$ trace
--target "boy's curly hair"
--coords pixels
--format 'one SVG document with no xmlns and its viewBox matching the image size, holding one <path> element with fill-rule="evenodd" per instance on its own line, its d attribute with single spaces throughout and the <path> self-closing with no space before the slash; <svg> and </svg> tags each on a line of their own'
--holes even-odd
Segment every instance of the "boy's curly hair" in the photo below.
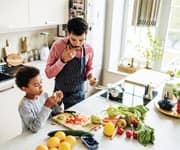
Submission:
<svg viewBox="0 0 180 150">
<path fill-rule="evenodd" d="M 16 74 L 16 78 L 15 82 L 16 80 L 16 84 L 19 88 L 26 87 L 27 87 L 29 82 L 30 82 L 31 79 L 40 74 L 40 70 L 34 67 L 30 66 L 24 66 L 20 68 L 19 69 Z"/>
</svg>

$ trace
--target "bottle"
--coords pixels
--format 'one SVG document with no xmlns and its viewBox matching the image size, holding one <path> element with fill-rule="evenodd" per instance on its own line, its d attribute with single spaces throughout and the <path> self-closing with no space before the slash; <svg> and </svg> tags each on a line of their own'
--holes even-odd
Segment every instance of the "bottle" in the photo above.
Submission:
<svg viewBox="0 0 180 150">
<path fill-rule="evenodd" d="M 177 112 L 180 113 L 180 99 L 178 99 L 177 104 Z"/>
<path fill-rule="evenodd" d="M 175 98 L 174 97 L 173 89 L 176 88 L 176 82 L 174 78 L 174 74 L 172 74 L 171 73 L 170 78 L 164 85 L 162 93 L 162 100 L 166 95 L 168 92 L 168 97 L 166 98 L 171 99 Z"/>
<path fill-rule="evenodd" d="M 1 60 L 4 62 L 6 62 L 7 52 L 6 53 L 6 48 L 4 48 L 6 47 L 2 48 L 1 55 Z"/>
<path fill-rule="evenodd" d="M 49 33 L 45 32 L 41 32 L 40 34 L 41 38 L 42 36 L 43 44 L 40 50 L 40 58 L 42 61 L 46 61 L 48 57 L 49 53 L 48 41 L 48 37 Z"/>
</svg>

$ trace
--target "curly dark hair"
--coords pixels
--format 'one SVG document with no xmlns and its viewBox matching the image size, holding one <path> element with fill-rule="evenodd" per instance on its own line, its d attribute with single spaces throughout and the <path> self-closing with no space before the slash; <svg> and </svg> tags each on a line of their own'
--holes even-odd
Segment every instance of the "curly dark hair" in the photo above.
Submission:
<svg viewBox="0 0 180 150">
<path fill-rule="evenodd" d="M 27 87 L 31 79 L 40 74 L 40 70 L 34 67 L 30 66 L 24 66 L 20 68 L 19 69 L 16 74 L 16 84 L 19 88 L 26 87 Z"/>
<path fill-rule="evenodd" d="M 69 33 L 72 33 L 76 35 L 82 35 L 83 33 L 87 33 L 88 29 L 88 24 L 85 19 L 78 17 L 74 17 L 76 18 L 73 18 L 69 20 L 67 25 L 67 29 Z"/>
</svg>

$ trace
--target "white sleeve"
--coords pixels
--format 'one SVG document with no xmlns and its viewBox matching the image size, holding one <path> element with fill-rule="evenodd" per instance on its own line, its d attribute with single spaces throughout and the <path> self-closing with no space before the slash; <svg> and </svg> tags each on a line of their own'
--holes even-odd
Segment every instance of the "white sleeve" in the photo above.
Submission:
<svg viewBox="0 0 180 150">
<path fill-rule="evenodd" d="M 22 120 L 27 129 L 28 129 L 33 132 L 37 132 L 46 122 L 47 121 L 50 114 L 52 110 L 50 108 L 43 106 L 42 106 L 38 109 L 41 109 L 38 113 L 36 112 L 34 107 L 32 106 L 34 105 L 30 105 L 26 104 L 25 105 L 21 105 L 19 108 L 19 112 Z"/>
</svg>

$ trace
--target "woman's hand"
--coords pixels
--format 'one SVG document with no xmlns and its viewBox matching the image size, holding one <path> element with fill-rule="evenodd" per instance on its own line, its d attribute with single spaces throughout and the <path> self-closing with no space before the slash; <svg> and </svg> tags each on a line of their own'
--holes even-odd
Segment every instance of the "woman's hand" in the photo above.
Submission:
<svg viewBox="0 0 180 150">
<path fill-rule="evenodd" d="M 61 58 L 64 63 L 66 63 L 71 60 L 76 56 L 76 48 L 70 48 L 68 44 L 65 50 L 64 48 L 64 50 L 62 54 L 62 58 Z"/>
</svg>

